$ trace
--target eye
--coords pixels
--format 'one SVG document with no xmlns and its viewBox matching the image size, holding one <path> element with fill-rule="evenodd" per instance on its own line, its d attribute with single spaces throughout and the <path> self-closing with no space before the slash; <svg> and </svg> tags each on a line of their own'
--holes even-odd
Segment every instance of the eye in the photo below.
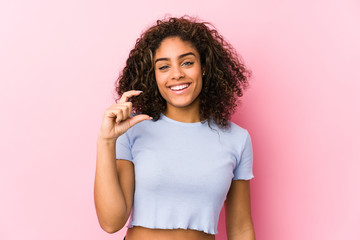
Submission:
<svg viewBox="0 0 360 240">
<path fill-rule="evenodd" d="M 189 66 L 194 64 L 194 62 L 188 61 L 187 61 L 182 64 L 185 66 Z"/>
<path fill-rule="evenodd" d="M 160 70 L 164 70 L 170 67 L 169 66 L 165 65 L 158 68 Z"/>
</svg>

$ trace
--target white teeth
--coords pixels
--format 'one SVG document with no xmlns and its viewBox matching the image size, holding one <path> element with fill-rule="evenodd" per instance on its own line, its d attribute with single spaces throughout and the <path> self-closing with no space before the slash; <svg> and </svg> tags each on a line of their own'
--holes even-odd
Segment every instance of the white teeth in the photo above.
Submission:
<svg viewBox="0 0 360 240">
<path fill-rule="evenodd" d="M 169 88 L 172 90 L 181 90 L 188 87 L 190 85 L 188 84 L 182 84 L 184 85 L 179 85 L 171 87 Z"/>
</svg>

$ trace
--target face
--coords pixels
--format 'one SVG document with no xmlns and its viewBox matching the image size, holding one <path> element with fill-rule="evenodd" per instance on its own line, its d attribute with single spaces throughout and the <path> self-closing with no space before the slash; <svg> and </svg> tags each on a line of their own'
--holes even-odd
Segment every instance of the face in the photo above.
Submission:
<svg viewBox="0 0 360 240">
<path fill-rule="evenodd" d="M 155 53 L 154 59 L 155 67 L 155 77 L 160 93 L 167 103 L 167 109 L 172 108 L 198 108 L 199 102 L 198 97 L 202 88 L 202 73 L 199 53 L 192 45 L 190 42 L 184 42 L 178 37 L 170 37 L 164 39 Z"/>
</svg>

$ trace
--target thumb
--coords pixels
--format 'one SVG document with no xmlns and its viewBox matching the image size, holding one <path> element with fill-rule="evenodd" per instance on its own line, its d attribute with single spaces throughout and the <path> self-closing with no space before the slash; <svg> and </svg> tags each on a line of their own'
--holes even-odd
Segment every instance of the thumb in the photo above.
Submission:
<svg viewBox="0 0 360 240">
<path fill-rule="evenodd" d="M 148 120 L 153 119 L 151 117 L 145 114 L 140 114 L 138 115 L 137 115 L 133 117 L 132 116 L 129 120 L 130 126 L 131 127 L 140 122 L 146 120 Z"/>
</svg>

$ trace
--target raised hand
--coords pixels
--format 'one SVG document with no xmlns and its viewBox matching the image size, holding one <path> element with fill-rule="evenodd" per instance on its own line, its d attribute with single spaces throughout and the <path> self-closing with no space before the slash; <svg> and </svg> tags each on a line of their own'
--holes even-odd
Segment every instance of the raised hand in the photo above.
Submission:
<svg viewBox="0 0 360 240">
<path fill-rule="evenodd" d="M 137 96 L 143 92 L 140 91 L 132 90 L 130 91 L 124 92 L 119 101 L 119 102 L 112 105 L 105 110 L 104 116 L 98 137 L 102 140 L 116 141 L 117 138 L 124 133 L 130 128 L 136 124 L 142 121 L 151 119 L 151 117 L 145 114 L 142 114 L 131 117 L 132 107 L 132 103 L 127 100 L 131 97 Z"/>
</svg>

